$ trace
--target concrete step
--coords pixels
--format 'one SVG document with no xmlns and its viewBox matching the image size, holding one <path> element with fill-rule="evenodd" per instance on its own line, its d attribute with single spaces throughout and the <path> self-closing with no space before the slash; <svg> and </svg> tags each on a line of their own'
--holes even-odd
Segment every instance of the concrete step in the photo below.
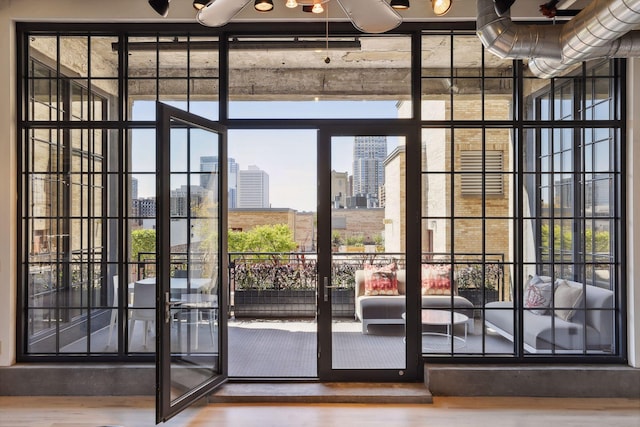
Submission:
<svg viewBox="0 0 640 427">
<path fill-rule="evenodd" d="M 424 383 L 365 383 L 311 382 L 251 383 L 238 382 L 224 384 L 220 389 L 209 396 L 208 401 L 212 403 L 254 403 L 258 402 L 303 403 L 383 403 L 406 404 L 427 404 L 433 402 L 431 393 L 426 388 Z"/>
</svg>

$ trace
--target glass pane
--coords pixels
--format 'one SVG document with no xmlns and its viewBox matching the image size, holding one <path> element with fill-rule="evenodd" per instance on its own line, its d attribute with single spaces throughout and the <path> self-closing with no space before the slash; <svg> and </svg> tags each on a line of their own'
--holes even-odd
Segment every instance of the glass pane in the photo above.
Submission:
<svg viewBox="0 0 640 427">
<path fill-rule="evenodd" d="M 474 77 L 462 77 L 458 76 L 452 80 L 452 120 L 481 120 L 483 112 L 482 85 L 482 80 Z M 490 105 L 485 105 L 486 109 Z"/>
<path fill-rule="evenodd" d="M 190 80 L 191 91 L 192 95 L 188 105 L 189 111 L 192 113 L 211 120 L 218 120 L 219 116 L 219 79 L 202 79 L 194 80 Z"/>
<path fill-rule="evenodd" d="M 483 107 L 485 120 L 509 120 L 513 118 L 515 113 L 513 102 L 513 81 L 509 73 L 503 78 L 485 78 L 482 83 L 483 85 L 483 99 L 482 103 Z"/>
<path fill-rule="evenodd" d="M 174 79 L 158 79 L 158 101 L 171 105 L 176 108 L 187 110 L 187 102 L 184 101 L 185 97 L 185 94 L 189 93 L 189 79 L 180 79 L 176 78 Z"/>
<path fill-rule="evenodd" d="M 219 64 L 218 37 L 189 37 L 189 58 L 190 76 L 193 78 L 214 78 L 219 77 Z"/>
<path fill-rule="evenodd" d="M 435 257 L 440 257 L 449 258 L 451 244 L 450 240 L 451 232 L 451 221 L 443 215 L 442 217 L 427 217 L 422 219 L 423 257 L 429 259 Z"/>
<path fill-rule="evenodd" d="M 426 128 L 422 130 L 422 172 L 444 172 L 452 170 L 451 147 L 451 129 L 436 129 Z"/>
<path fill-rule="evenodd" d="M 423 91 L 421 107 L 423 120 L 447 120 L 451 119 L 451 95 L 457 91 L 459 91 L 459 87 L 454 87 L 452 67 L 451 66 L 452 42 L 453 38 L 449 35 L 430 35 L 422 37 L 422 66 L 421 70 Z"/>
<path fill-rule="evenodd" d="M 187 77 L 188 73 L 188 61 L 189 55 L 187 50 L 189 47 L 188 38 L 183 36 L 158 37 L 157 50 L 159 68 L 158 70 L 160 78 L 170 78 Z M 186 95 L 186 91 L 181 93 Z"/>
<path fill-rule="evenodd" d="M 76 76 L 87 77 L 89 70 L 88 62 L 89 58 L 88 51 L 88 37 L 84 36 L 62 36 L 59 38 L 60 48 L 60 64 L 62 68 L 74 73 Z"/>
<path fill-rule="evenodd" d="M 219 156 L 219 134 L 203 129 L 184 127 L 180 121 L 172 120 L 171 140 L 169 149 L 171 166 L 168 183 L 170 190 L 170 206 L 168 219 L 170 230 L 170 251 L 166 259 L 170 264 L 170 277 L 161 279 L 169 281 L 170 309 L 169 323 L 170 361 L 171 405 L 175 404 L 192 390 L 219 374 L 221 369 L 220 360 L 219 301 L 221 289 L 219 280 L 220 268 L 219 225 L 220 218 L 219 191 L 201 187 L 200 163 L 192 160 Z M 155 292 L 156 278 L 150 277 L 134 283 L 136 288 L 152 288 Z M 141 320 L 145 321 L 146 313 L 140 313 Z M 190 162 L 188 152 L 192 157 Z"/>
<path fill-rule="evenodd" d="M 325 37 L 289 37 L 262 39 L 258 38 L 233 37 L 230 41 L 229 61 L 230 67 L 229 80 L 229 114 L 231 118 L 395 118 L 399 116 L 398 103 L 410 104 L 411 83 L 409 78 L 411 59 L 410 38 L 403 36 L 375 36 L 360 35 L 356 37 L 329 37 L 328 46 Z"/>
<path fill-rule="evenodd" d="M 228 221 L 229 231 L 228 248 L 232 264 L 231 277 L 231 293 L 233 297 L 233 317 L 229 322 L 229 375 L 236 377 L 317 377 L 317 324 L 316 320 L 317 264 L 317 232 L 316 223 L 317 201 L 317 130 L 248 129 L 229 131 L 228 185 L 227 192 L 230 209 Z M 206 159 L 200 170 L 218 171 L 217 159 Z M 346 298 L 341 304 L 342 314 L 350 311 L 353 318 L 353 299 Z M 336 169 L 335 180 L 346 183 L 342 169 Z M 336 205 L 346 201 L 344 190 L 335 200 Z"/>
<path fill-rule="evenodd" d="M 155 130 L 147 129 L 133 129 L 130 134 L 130 146 L 131 146 L 129 170 L 132 172 L 156 172 L 155 147 L 155 139 L 156 137 Z"/>
<path fill-rule="evenodd" d="M 128 63 L 128 76 L 136 78 L 153 77 L 157 77 L 157 73 L 158 55 L 156 50 L 157 46 L 157 37 L 129 37 L 128 42 L 129 51 L 127 52 L 128 56 L 127 65 Z M 130 91 L 129 95 L 137 93 Z M 155 90 L 151 93 L 155 94 Z"/>
<path fill-rule="evenodd" d="M 127 116 L 130 120 L 155 120 L 155 116 L 156 112 L 155 107 L 155 101 L 149 101 L 148 98 L 156 99 L 158 94 L 158 85 L 156 80 L 152 79 L 136 79 L 130 78 L 128 81 L 128 94 L 131 101 L 128 103 Z"/>
<path fill-rule="evenodd" d="M 332 227 L 335 243 L 332 258 L 332 274 L 329 292 L 332 304 L 353 293 L 355 288 L 355 310 L 357 319 L 353 320 L 353 312 L 344 314 L 332 309 L 332 369 L 404 369 L 406 350 L 404 320 L 406 316 L 405 249 L 404 219 L 405 189 L 405 138 L 378 136 L 332 137 L 332 171 L 343 171 L 348 176 L 352 186 L 346 198 L 346 207 L 334 209 L 332 213 Z M 341 195 L 337 180 L 332 180 L 332 201 Z M 380 188 L 384 188 L 384 200 L 380 198 Z"/>
<path fill-rule="evenodd" d="M 92 79 L 101 78 L 116 78 L 118 75 L 118 58 L 117 53 L 118 41 L 118 37 L 98 36 L 89 36 L 91 58 L 90 73 Z M 93 82 L 99 85 L 102 83 Z M 111 92 L 115 94 L 118 92 Z"/>
</svg>

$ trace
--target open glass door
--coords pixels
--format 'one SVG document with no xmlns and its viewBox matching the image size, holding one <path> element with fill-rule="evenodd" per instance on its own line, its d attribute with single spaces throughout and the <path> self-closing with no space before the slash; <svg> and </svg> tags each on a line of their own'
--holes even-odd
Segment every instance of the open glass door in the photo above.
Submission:
<svg viewBox="0 0 640 427">
<path fill-rule="evenodd" d="M 227 300 L 221 284 L 226 283 L 226 271 L 224 258 L 226 237 L 226 200 L 225 196 L 226 182 L 226 130 L 218 124 L 158 102 L 157 107 L 157 219 L 157 251 L 158 255 L 157 278 L 144 280 L 154 283 L 135 283 L 135 287 L 156 286 L 158 336 L 156 365 L 157 378 L 156 423 L 166 421 L 223 383 L 227 377 L 226 315 Z"/>
</svg>

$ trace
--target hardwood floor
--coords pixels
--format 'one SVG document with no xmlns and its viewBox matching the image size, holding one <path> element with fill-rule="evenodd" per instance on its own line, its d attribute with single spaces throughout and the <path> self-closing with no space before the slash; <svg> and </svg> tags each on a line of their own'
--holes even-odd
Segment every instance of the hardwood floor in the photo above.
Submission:
<svg viewBox="0 0 640 427">
<path fill-rule="evenodd" d="M 508 427 L 595 426 L 640 427 L 640 399 L 486 398 L 454 398 L 434 397 L 434 404 L 418 405 L 407 405 L 301 404 L 210 404 L 193 407 L 164 424 L 168 427 L 217 427 L 222 426 L 261 427 L 298 427 L 343 426 L 392 427 L 417 426 L 426 427 L 439 426 Z M 149 397 L 0 397 L 0 427 L 96 427 L 100 426 L 149 427 L 154 425 L 154 399 Z"/>
</svg>

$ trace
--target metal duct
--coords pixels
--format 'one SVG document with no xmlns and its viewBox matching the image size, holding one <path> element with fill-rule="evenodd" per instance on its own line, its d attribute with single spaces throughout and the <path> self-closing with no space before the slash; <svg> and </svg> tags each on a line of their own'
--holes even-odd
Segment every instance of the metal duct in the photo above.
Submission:
<svg viewBox="0 0 640 427">
<path fill-rule="evenodd" d="M 640 32 L 635 31 L 627 34 L 616 40 L 609 41 L 610 46 L 603 46 L 590 50 L 590 54 L 583 58 L 575 57 L 571 59 L 558 60 L 543 58 L 531 58 L 528 62 L 528 67 L 533 74 L 540 78 L 549 78 L 554 77 L 575 64 L 586 60 L 598 58 L 627 58 L 640 56 Z"/>
<path fill-rule="evenodd" d="M 564 25 L 519 25 L 512 22 L 508 13 L 498 18 L 493 5 L 493 0 L 477 0 L 478 9 L 477 34 L 486 48 L 493 53 L 503 58 L 522 59 L 529 58 L 529 69 L 537 76 L 543 78 L 553 77 L 576 63 L 595 58 L 628 57 L 640 56 L 640 33 L 636 32 L 628 33 L 640 23 L 640 0 L 594 0 L 575 17 Z"/>
<path fill-rule="evenodd" d="M 539 56 L 550 58 L 561 59 L 560 36 L 561 27 L 557 26 L 537 25 L 525 25 L 512 23 L 509 11 L 499 17 L 495 11 L 493 0 L 477 0 L 477 34 L 483 44 L 489 51 L 502 58 L 521 59 L 526 59 Z"/>
</svg>

